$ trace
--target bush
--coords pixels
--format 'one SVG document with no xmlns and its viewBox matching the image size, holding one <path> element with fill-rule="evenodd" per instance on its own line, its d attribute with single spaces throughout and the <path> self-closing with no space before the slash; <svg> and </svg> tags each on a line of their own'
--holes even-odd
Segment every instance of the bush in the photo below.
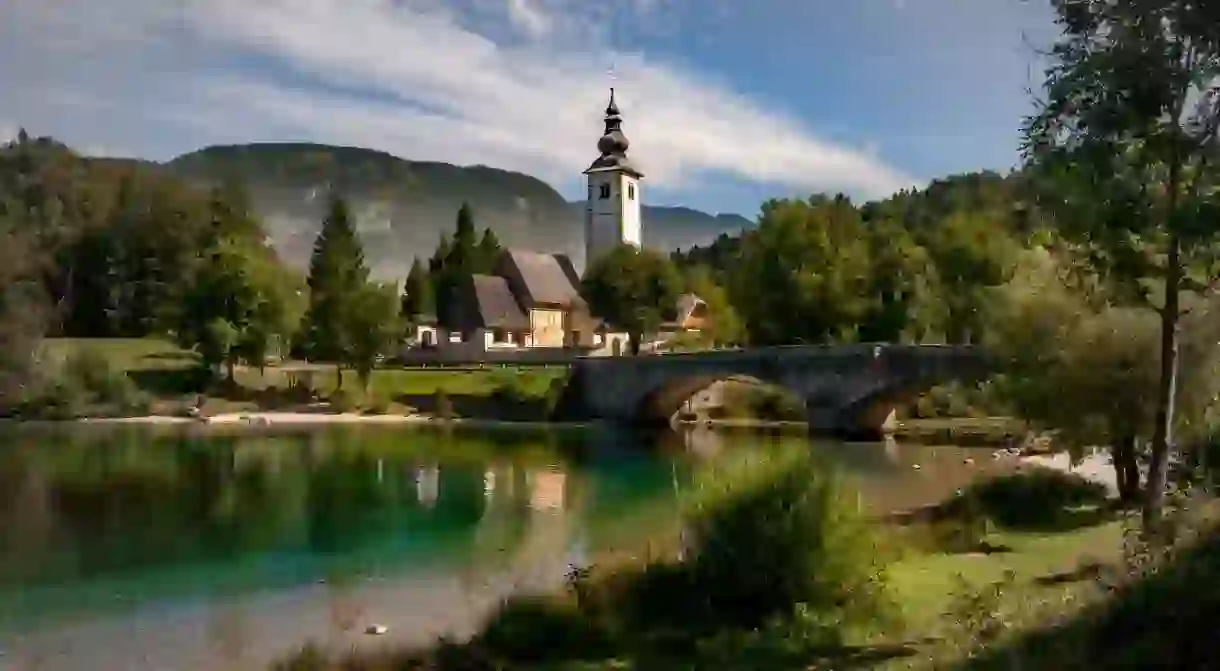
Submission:
<svg viewBox="0 0 1220 671">
<path fill-rule="evenodd" d="M 846 496 L 839 478 L 805 449 L 747 457 L 702 486 L 688 520 L 693 541 L 690 568 L 700 596 L 717 621 L 752 629 L 774 617 L 789 615 L 798 603 L 828 621 L 845 625 L 866 623 L 890 615 L 884 588 L 884 572 L 870 526 L 857 509 L 854 497 Z"/>
<path fill-rule="evenodd" d="M 1075 507 L 1104 504 L 1109 496 L 1105 486 L 1077 475 L 1047 468 L 1035 468 L 1025 472 L 988 479 L 974 484 L 950 501 L 946 507 L 948 512 L 956 516 L 979 515 L 992 519 L 1000 525 L 1011 527 L 1030 527 L 1055 525 L 1063 521 Z"/>
<path fill-rule="evenodd" d="M 517 597 L 509 600 L 491 620 L 477 641 L 495 656 L 522 663 L 535 663 L 550 659 L 595 659 L 607 657 L 612 649 L 610 636 L 571 602 L 550 597 Z"/>
<path fill-rule="evenodd" d="M 804 422 L 807 418 L 804 401 L 783 389 L 764 385 L 734 384 L 726 387 L 725 409 L 723 414 L 767 421 L 785 421 Z"/>
<path fill-rule="evenodd" d="M 108 359 L 99 352 L 83 349 L 70 354 L 60 362 L 51 365 L 42 383 L 25 401 L 23 413 L 54 419 L 68 419 L 95 414 L 136 413 L 147 412 L 152 403 L 148 395 L 140 391 L 126 373 L 112 368 Z"/>
</svg>

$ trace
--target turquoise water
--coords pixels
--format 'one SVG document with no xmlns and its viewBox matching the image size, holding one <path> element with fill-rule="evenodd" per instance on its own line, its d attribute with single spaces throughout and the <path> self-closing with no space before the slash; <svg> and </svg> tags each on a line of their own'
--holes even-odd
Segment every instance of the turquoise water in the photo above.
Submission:
<svg viewBox="0 0 1220 671">
<path fill-rule="evenodd" d="M 0 661 L 43 669 L 126 668 L 254 668 L 311 638 L 342 646 L 367 644 L 363 630 L 374 617 L 391 627 L 393 640 L 415 642 L 442 633 L 468 631 L 503 594 L 557 585 L 570 564 L 584 564 L 601 552 L 631 547 L 675 524 L 679 497 L 695 472 L 727 450 L 764 449 L 803 438 L 715 434 L 656 437 L 606 432 L 476 431 L 352 426 L 239 436 L 194 435 L 175 429 L 140 427 L 75 427 L 69 430 L 4 430 L 0 435 Z M 962 463 L 959 448 L 915 448 L 827 445 L 822 448 L 882 499 L 887 493 L 944 489 L 946 479 L 909 467 L 910 461 Z"/>
</svg>

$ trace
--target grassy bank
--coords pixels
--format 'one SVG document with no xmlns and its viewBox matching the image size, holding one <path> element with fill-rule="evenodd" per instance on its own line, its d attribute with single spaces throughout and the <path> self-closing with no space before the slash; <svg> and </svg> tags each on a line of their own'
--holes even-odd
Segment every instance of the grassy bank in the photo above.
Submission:
<svg viewBox="0 0 1220 671">
<path fill-rule="evenodd" d="M 1068 621 L 1115 602 L 1113 586 L 1130 576 L 1130 517 L 1106 503 L 1103 489 L 1069 475 L 1038 470 L 984 481 L 938 506 L 938 514 L 904 522 L 865 520 L 839 482 L 811 457 L 789 453 L 764 457 L 711 474 L 687 501 L 685 552 L 635 562 L 618 560 L 575 573 L 565 593 L 512 599 L 469 643 L 444 643 L 429 649 L 334 658 L 311 646 L 279 667 L 294 670 L 463 669 L 685 669 L 940 668 L 981 663 L 980 651 L 1011 648 L 1048 623 Z M 1022 668 L 1060 668 L 1044 659 L 1042 664 Z"/>
<path fill-rule="evenodd" d="M 206 402 L 198 409 L 203 416 L 231 412 L 302 409 L 396 413 L 425 412 L 444 416 L 517 420 L 545 420 L 548 400 L 566 373 L 566 368 L 497 368 L 455 370 L 382 368 L 372 372 L 367 388 L 362 389 L 354 372 L 345 370 L 343 387 L 339 389 L 335 367 L 288 361 L 262 369 L 237 367 L 233 382 L 213 383 L 200 374 L 197 356 L 161 339 L 52 339 L 45 342 L 41 354 L 48 383 L 28 406 L 29 414 L 40 418 L 61 419 L 85 416 L 134 416 L 146 414 L 181 415 L 194 408 L 202 392 Z"/>
</svg>

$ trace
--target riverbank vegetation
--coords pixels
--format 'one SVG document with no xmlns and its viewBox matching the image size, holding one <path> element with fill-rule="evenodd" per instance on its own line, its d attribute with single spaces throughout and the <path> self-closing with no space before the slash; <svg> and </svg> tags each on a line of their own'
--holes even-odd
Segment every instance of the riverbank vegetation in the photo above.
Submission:
<svg viewBox="0 0 1220 671">
<path fill-rule="evenodd" d="M 1085 660 L 1116 640 L 1103 630 L 1137 598 L 1173 599 L 1188 612 L 1200 599 L 1166 592 L 1161 576 L 1199 570 L 1182 564 L 1214 543 L 1212 505 L 1174 504 L 1175 539 L 1148 543 L 1135 534 L 1139 521 L 1109 501 L 1105 488 L 1071 475 L 1039 469 L 982 481 L 919 515 L 871 517 L 829 465 L 799 448 L 738 455 L 705 471 L 685 497 L 683 531 L 666 551 L 631 562 L 576 568 L 561 594 L 511 597 L 469 642 L 444 642 L 427 649 L 336 656 L 312 644 L 276 668 L 302 671 L 318 669 L 612 669 L 983 668 L 1001 658 L 1052 659 L 1037 642 L 1071 629 L 1077 649 L 1071 658 Z M 1051 664 L 1030 668 L 1067 668 Z"/>
</svg>

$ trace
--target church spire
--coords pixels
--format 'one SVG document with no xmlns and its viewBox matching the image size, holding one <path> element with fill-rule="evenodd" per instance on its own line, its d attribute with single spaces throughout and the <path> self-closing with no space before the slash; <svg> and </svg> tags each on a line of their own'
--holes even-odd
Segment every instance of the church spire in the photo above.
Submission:
<svg viewBox="0 0 1220 671">
<path fill-rule="evenodd" d="M 614 88 L 611 88 L 609 102 L 605 112 L 605 130 L 603 136 L 599 139 L 598 148 L 602 158 L 616 158 L 625 160 L 625 155 L 629 146 L 629 142 L 621 129 L 622 117 L 616 102 Z"/>
</svg>

